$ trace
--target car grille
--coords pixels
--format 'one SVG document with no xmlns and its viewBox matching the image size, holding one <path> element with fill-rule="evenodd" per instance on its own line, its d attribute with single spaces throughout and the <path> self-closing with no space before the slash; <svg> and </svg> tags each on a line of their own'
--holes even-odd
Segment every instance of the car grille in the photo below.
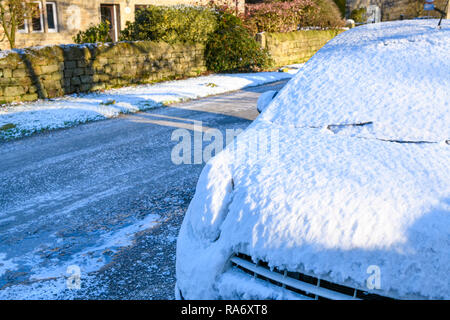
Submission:
<svg viewBox="0 0 450 320">
<path fill-rule="evenodd" d="M 230 259 L 233 266 L 256 278 L 269 282 L 272 284 L 306 297 L 318 300 L 392 300 L 389 298 L 354 288 L 337 284 L 315 277 L 310 276 L 302 273 L 276 269 L 271 269 L 266 262 L 262 261 L 254 263 L 251 257 L 240 253 L 235 255 Z"/>
</svg>

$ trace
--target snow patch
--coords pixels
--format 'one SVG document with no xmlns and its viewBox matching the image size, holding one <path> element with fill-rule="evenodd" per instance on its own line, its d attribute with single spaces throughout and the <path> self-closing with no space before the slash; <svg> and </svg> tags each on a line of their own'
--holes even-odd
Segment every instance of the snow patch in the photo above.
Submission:
<svg viewBox="0 0 450 320">
<path fill-rule="evenodd" d="M 152 214 L 147 216 L 142 220 L 128 226 L 117 231 L 101 235 L 98 241 L 98 245 L 84 249 L 83 251 L 73 255 L 70 261 L 64 262 L 64 265 L 57 265 L 40 269 L 33 270 L 32 280 L 37 280 L 62 277 L 67 276 L 67 267 L 73 265 L 79 266 L 83 274 L 88 274 L 97 271 L 103 267 L 113 255 L 119 251 L 119 249 L 126 247 L 132 244 L 135 236 L 138 233 L 152 228 L 157 225 L 157 222 L 160 217 Z"/>
<path fill-rule="evenodd" d="M 16 138 L 44 130 L 49 130 L 68 127 L 87 122 L 117 117 L 122 114 L 132 113 L 166 105 L 242 89 L 246 87 L 250 87 L 292 78 L 292 74 L 280 72 L 262 72 L 261 73 L 229 74 L 212 75 L 182 80 L 165 82 L 151 85 L 145 85 L 109 90 L 102 93 L 94 93 L 68 96 L 60 98 L 30 103 L 24 103 L 0 107 L 0 128 L 5 125 L 15 125 L 10 130 L 0 130 L 0 139 Z"/>
<path fill-rule="evenodd" d="M 0 276 L 4 275 L 7 271 L 12 271 L 16 269 L 18 265 L 13 262 L 11 261 L 13 260 L 7 260 L 6 258 L 6 254 L 4 253 L 0 253 Z"/>
</svg>

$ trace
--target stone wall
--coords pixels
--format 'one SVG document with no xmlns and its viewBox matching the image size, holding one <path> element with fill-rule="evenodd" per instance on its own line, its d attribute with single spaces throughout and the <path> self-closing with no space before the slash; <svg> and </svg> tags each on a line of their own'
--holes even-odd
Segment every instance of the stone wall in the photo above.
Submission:
<svg viewBox="0 0 450 320">
<path fill-rule="evenodd" d="M 267 49 L 275 62 L 275 66 L 280 66 L 297 63 L 302 63 L 308 60 L 321 48 L 330 40 L 343 31 L 344 30 L 306 30 L 304 31 L 297 31 L 286 33 L 261 33 L 257 35 L 257 40 L 261 45 L 262 47 Z"/>
<path fill-rule="evenodd" d="M 112 44 L 86 45 L 63 45 L 2 52 L 0 58 L 0 103 L 5 103 L 23 101 L 31 101 L 41 98 L 50 98 L 80 92 L 87 92 L 134 84 L 148 83 L 189 76 L 195 76 L 206 71 L 204 56 L 204 46 L 197 44 L 171 44 L 141 41 L 139 42 L 124 42 Z"/>
</svg>

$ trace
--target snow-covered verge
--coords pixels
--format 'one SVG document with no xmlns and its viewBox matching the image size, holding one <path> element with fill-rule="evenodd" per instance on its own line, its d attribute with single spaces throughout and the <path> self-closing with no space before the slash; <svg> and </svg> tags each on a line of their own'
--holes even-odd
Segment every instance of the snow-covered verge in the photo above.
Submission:
<svg viewBox="0 0 450 320">
<path fill-rule="evenodd" d="M 141 111 L 160 106 L 223 93 L 291 78 L 298 69 L 288 68 L 287 72 L 268 72 L 241 74 L 228 74 L 204 76 L 190 79 L 166 82 L 150 85 L 145 85 L 109 90 L 105 92 L 67 96 L 62 98 L 0 107 L 0 140 L 22 137 L 39 131 L 70 127 L 82 123 L 116 117 L 121 114 Z"/>
<path fill-rule="evenodd" d="M 68 289 L 67 281 L 69 280 L 68 276 L 62 276 L 60 277 L 36 281 L 29 283 L 21 284 L 4 288 L 0 292 L 0 300 L 70 300 L 79 299 L 77 289 Z M 95 281 L 95 277 L 90 275 L 84 275 L 80 278 L 83 287 L 87 287 L 92 294 L 100 294 L 106 291 L 102 284 Z"/>
<path fill-rule="evenodd" d="M 282 270 L 305 273 L 333 282 L 372 292 L 367 282 L 374 273 L 369 270 L 379 270 L 380 287 L 374 293 L 395 298 L 450 299 L 450 145 L 446 142 L 450 137 L 449 115 L 450 91 L 450 23 L 445 21 L 441 30 L 436 30 L 437 20 L 394 22 L 355 28 L 337 37 L 317 53 L 269 105 L 250 127 L 239 136 L 235 145 L 230 146 L 208 163 L 202 173 L 181 229 L 177 245 L 177 285 L 186 299 L 247 298 L 281 298 L 279 289 L 251 281 L 251 277 L 234 273 L 228 262 L 233 253 L 243 253 Z M 275 130 L 278 134 L 278 152 L 271 152 L 255 157 L 250 148 L 261 137 L 271 137 Z M 236 145 L 245 149 L 231 150 Z"/>
</svg>

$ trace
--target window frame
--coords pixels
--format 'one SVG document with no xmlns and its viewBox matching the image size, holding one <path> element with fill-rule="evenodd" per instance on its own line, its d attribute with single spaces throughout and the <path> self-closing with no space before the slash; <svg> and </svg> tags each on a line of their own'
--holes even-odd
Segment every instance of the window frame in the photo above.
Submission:
<svg viewBox="0 0 450 320">
<path fill-rule="evenodd" d="M 57 33 L 58 31 L 58 20 L 57 7 L 57 3 L 53 1 L 46 1 L 46 16 L 47 32 L 50 33 Z M 54 22 L 55 27 L 54 28 L 50 28 L 48 24 L 48 18 L 50 14 L 52 14 Z M 52 9 L 50 13 L 47 9 L 47 5 L 51 5 Z"/>
<path fill-rule="evenodd" d="M 31 33 L 43 33 L 45 32 L 44 27 L 44 20 L 43 13 L 42 2 L 40 1 L 33 1 L 32 3 L 38 4 L 39 10 L 39 19 L 41 27 L 41 30 L 33 30 L 33 23 L 32 19 L 34 18 L 31 18 L 30 29 L 31 29 Z"/>
<path fill-rule="evenodd" d="M 29 30 L 28 23 L 27 19 L 24 19 L 23 27 L 25 28 L 21 29 L 18 26 L 17 28 L 17 32 L 21 34 L 25 34 L 29 33 Z"/>
<path fill-rule="evenodd" d="M 17 26 L 17 32 L 21 34 L 25 34 L 29 33 L 29 26 L 27 17 L 24 16 L 23 23 L 23 27 L 25 28 L 21 29 L 20 30 L 19 26 Z"/>
</svg>

